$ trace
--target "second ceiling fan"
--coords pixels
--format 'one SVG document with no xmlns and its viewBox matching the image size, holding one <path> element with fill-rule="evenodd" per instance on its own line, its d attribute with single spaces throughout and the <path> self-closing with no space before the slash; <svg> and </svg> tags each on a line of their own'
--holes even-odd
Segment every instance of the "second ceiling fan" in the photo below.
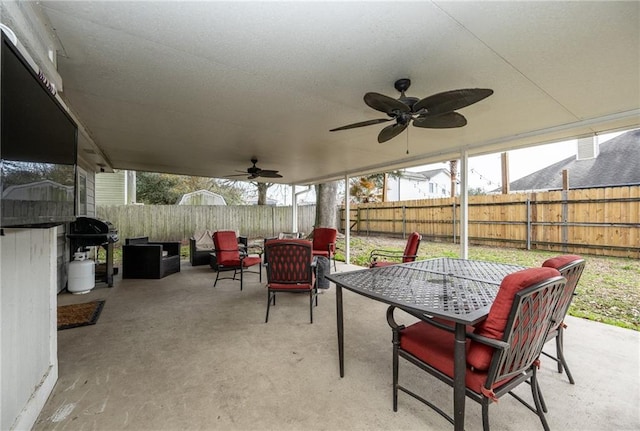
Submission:
<svg viewBox="0 0 640 431">
<path fill-rule="evenodd" d="M 228 175 L 228 177 L 241 176 L 247 175 L 247 179 L 255 179 L 260 177 L 267 178 L 282 178 L 282 177 L 277 170 L 269 170 L 261 169 L 255 165 L 259 162 L 255 157 L 251 159 L 253 166 L 249 167 L 246 171 L 236 171 L 244 173 L 239 174 Z"/>
<path fill-rule="evenodd" d="M 387 114 L 389 118 L 384 118 L 364 121 L 332 129 L 329 131 L 338 131 L 378 124 L 394 120 L 395 123 L 383 128 L 378 137 L 378 142 L 383 143 L 399 135 L 411 122 L 415 127 L 428 128 L 453 128 L 462 127 L 467 124 L 466 118 L 455 111 L 480 101 L 493 94 L 493 90 L 489 89 L 475 88 L 452 90 L 432 95 L 422 99 L 406 96 L 405 92 L 411 85 L 410 79 L 400 79 L 395 82 L 395 88 L 401 93 L 399 98 L 395 99 L 375 92 L 369 92 L 364 95 L 364 102 L 370 107 L 376 110 Z"/>
</svg>

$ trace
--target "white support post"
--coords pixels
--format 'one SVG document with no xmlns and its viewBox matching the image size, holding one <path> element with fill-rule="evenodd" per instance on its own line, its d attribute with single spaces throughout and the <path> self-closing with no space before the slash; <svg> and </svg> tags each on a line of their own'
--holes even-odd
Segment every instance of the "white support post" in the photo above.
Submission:
<svg viewBox="0 0 640 431">
<path fill-rule="evenodd" d="M 464 259 L 468 259 L 468 172 L 468 152 L 466 149 L 461 152 L 461 158 L 460 181 L 461 181 L 460 194 L 460 258 Z"/>
<path fill-rule="evenodd" d="M 344 195 L 345 215 L 345 263 L 350 265 L 350 217 L 349 194 L 350 194 L 349 187 L 349 176 L 345 174 L 345 191 Z"/>
<path fill-rule="evenodd" d="M 298 232 L 298 214 L 297 201 L 296 188 L 295 184 L 291 185 L 292 207 L 292 227 L 291 232 L 296 233 Z"/>
</svg>

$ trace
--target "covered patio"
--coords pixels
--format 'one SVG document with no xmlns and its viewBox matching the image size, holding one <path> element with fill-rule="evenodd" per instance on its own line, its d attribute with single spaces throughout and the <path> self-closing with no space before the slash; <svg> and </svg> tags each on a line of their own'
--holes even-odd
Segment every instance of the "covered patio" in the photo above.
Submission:
<svg viewBox="0 0 640 431">
<path fill-rule="evenodd" d="M 113 289 L 99 287 L 82 297 L 63 293 L 57 298 L 60 305 L 106 298 L 105 307 L 96 325 L 58 332 L 59 380 L 33 428 L 37 430 L 76 429 L 215 429 L 235 430 L 264 429 L 374 430 L 407 429 L 448 429 L 450 425 L 434 412 L 409 397 L 401 395 L 397 414 L 391 408 L 391 332 L 385 320 L 386 305 L 344 291 L 346 377 L 339 378 L 336 333 L 335 286 L 320 297 L 313 324 L 309 324 L 305 295 L 281 295 L 265 325 L 266 291 L 255 275 L 247 277 L 242 293 L 238 282 L 223 280 L 213 289 L 214 274 L 207 266 L 192 267 L 184 261 L 181 272 L 159 280 L 121 280 L 118 275 Z M 564 346 L 576 384 L 571 386 L 564 375 L 556 373 L 554 362 L 543 359 L 539 379 L 550 410 L 547 416 L 551 429 L 565 430 L 636 429 L 640 428 L 639 334 L 633 331 L 569 317 Z M 537 417 L 509 396 L 490 407 L 490 419 L 493 429 L 518 431 L 541 428 Z M 451 406 L 451 388 L 401 363 L 400 375 L 416 382 L 429 397 L 448 410 Z M 467 401 L 467 429 L 481 428 L 480 405 Z M 360 268 L 338 263 L 338 272 Z M 519 393 L 529 396 L 528 388 L 520 388 Z"/>
</svg>

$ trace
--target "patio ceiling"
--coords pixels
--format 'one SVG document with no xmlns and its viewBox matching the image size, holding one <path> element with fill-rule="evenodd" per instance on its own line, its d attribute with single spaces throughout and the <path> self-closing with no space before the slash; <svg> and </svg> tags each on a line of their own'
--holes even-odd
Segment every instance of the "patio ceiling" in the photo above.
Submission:
<svg viewBox="0 0 640 431">
<path fill-rule="evenodd" d="M 280 170 L 282 183 L 315 183 L 352 175 L 453 159 L 465 148 L 473 156 L 598 132 L 640 126 L 640 2 L 329 2 L 79 2 L 40 2 L 40 6 L 59 42 L 58 67 L 64 83 L 63 96 L 82 122 L 112 168 L 222 177 L 250 167 L 250 157 L 258 157 L 260 168 Z M 466 128 L 437 130 L 413 128 L 384 144 L 377 144 L 377 134 L 387 124 L 329 133 L 330 128 L 385 116 L 364 105 L 363 96 L 368 91 L 398 97 L 393 81 L 406 76 L 413 81 L 407 95 L 422 97 L 454 88 L 493 88 L 495 94 L 460 111 L 469 120 Z M 81 139 L 81 156 L 91 161 L 88 143 Z"/>
</svg>

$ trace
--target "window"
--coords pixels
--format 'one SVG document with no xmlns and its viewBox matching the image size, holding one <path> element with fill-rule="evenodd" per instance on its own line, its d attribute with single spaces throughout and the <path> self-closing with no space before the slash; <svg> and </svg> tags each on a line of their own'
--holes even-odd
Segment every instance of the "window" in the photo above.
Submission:
<svg viewBox="0 0 640 431">
<path fill-rule="evenodd" d="M 77 204 L 76 213 L 77 216 L 87 216 L 87 176 L 86 171 L 79 167 L 77 167 L 77 181 L 76 194 L 77 192 L 76 201 Z"/>
</svg>

